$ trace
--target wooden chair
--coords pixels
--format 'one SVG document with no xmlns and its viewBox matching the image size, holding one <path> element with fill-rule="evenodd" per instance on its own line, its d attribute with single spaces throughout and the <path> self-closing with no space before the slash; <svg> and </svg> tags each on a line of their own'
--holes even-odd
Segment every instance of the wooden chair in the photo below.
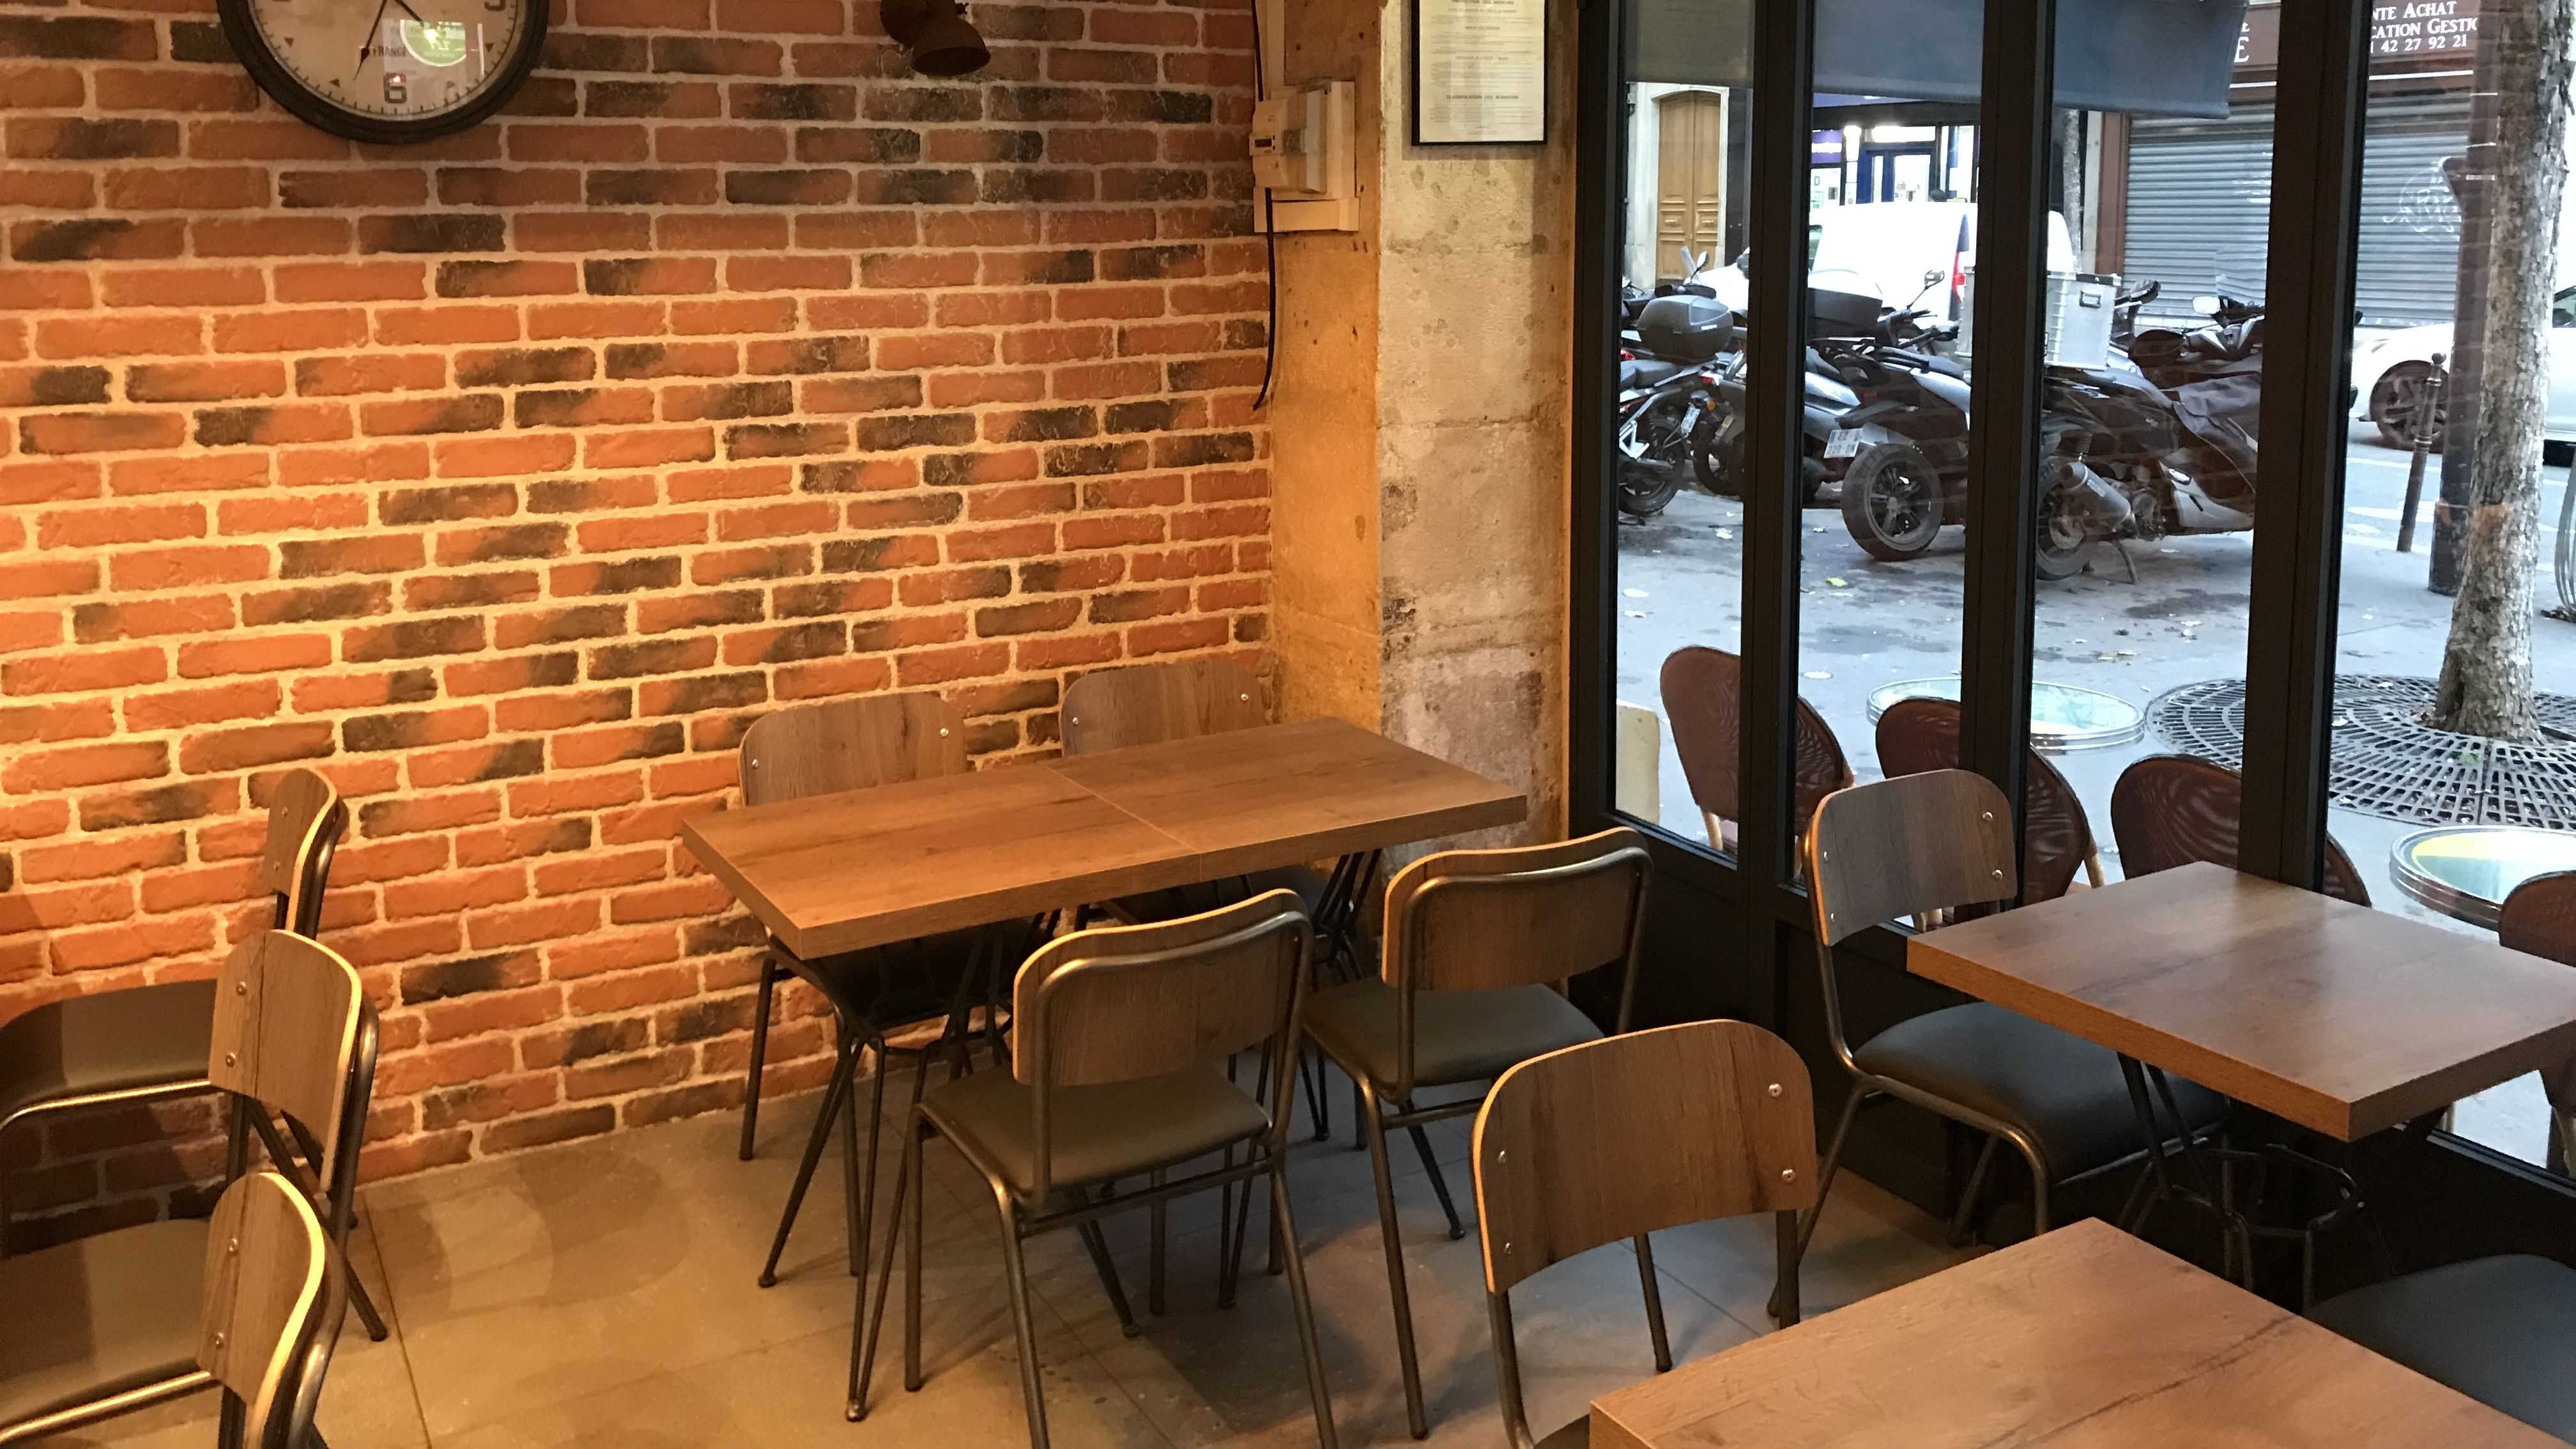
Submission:
<svg viewBox="0 0 2576 1449">
<path fill-rule="evenodd" d="M 1712 850 L 1733 850 L 1733 827 L 1741 817 L 1738 777 L 1742 688 L 1740 659 L 1734 654 L 1695 645 L 1673 652 L 1662 666 L 1660 689 L 1675 748 L 1694 802 L 1700 806 Z M 1822 797 L 1853 782 L 1853 774 L 1832 729 L 1802 698 L 1797 703 L 1794 739 L 1794 821 L 1801 836 Z"/>
<path fill-rule="evenodd" d="M 1049 1437 L 1022 1240 L 1055 1227 L 1080 1227 L 1097 1265 L 1107 1257 L 1096 1223 L 1107 1214 L 1211 1189 L 1269 1179 L 1274 1251 L 1282 1251 L 1319 1441 L 1328 1449 L 1337 1444 L 1287 1188 L 1285 1138 L 1293 1090 L 1293 1057 L 1307 992 L 1312 931 L 1294 895 L 1278 891 L 1177 921 L 1076 932 L 1044 944 L 1019 971 L 1013 996 L 1017 1044 L 1010 1073 L 995 1071 L 944 1082 L 924 1096 L 911 1115 L 895 1209 L 906 1202 L 905 1387 L 921 1387 L 920 1318 L 924 1143 L 935 1132 L 983 1175 L 999 1216 L 1031 1444 L 1046 1449 Z M 848 1418 L 862 1419 L 896 1246 L 890 1234 L 872 1308 L 855 1325 Z M 1217 1066 L 1257 1047 L 1263 1066 L 1260 1098 L 1245 1093 Z M 1244 1216 L 1220 1213 L 1221 1234 L 1242 1240 Z M 1233 1252 L 1224 1252 L 1220 1298 L 1231 1298 Z M 1146 1189 L 1111 1195 L 1109 1184 L 1140 1176 Z M 1169 1170 L 1195 1163 L 1199 1168 L 1173 1181 Z"/>
<path fill-rule="evenodd" d="M 1520 1062 L 1602 1036 L 1594 1022 L 1560 993 L 1554 984 L 1607 964 L 1619 969 L 1616 1031 L 1627 1030 L 1650 865 L 1641 835 L 1623 826 L 1567 842 L 1509 849 L 1444 851 L 1421 858 L 1398 873 L 1387 887 L 1381 976 L 1320 991 L 1306 1013 L 1306 1034 L 1359 1085 L 1412 1434 L 1428 1434 L 1387 1147 L 1388 1128 L 1405 1128 L 1426 1161 L 1432 1160 L 1424 1125 L 1476 1111 L 1485 1094 L 1417 1108 L 1417 1090 L 1489 1082 Z M 1444 1185 L 1432 1177 L 1453 1237 L 1464 1233 Z"/>
<path fill-rule="evenodd" d="M 114 1104 L 134 1105 L 205 1094 L 216 1087 L 205 1075 L 216 1003 L 213 980 L 168 982 L 66 998 L 35 1007 L 0 1026 L 0 1135 L 57 1115 Z M 330 868 L 350 814 L 331 784 L 312 770 L 297 769 L 280 778 L 270 792 L 265 839 L 257 864 L 259 884 L 272 897 L 272 926 L 310 938 L 317 934 Z M 388 1333 L 380 1315 L 360 1285 L 352 1283 L 352 1302 L 371 1338 L 381 1342 Z M 9 1219 L 6 1172 L 0 1172 L 0 1251 L 4 1253 Z"/>
<path fill-rule="evenodd" d="M 773 1287 L 782 1253 L 836 1122 L 842 1129 L 849 1272 L 861 1273 L 871 1237 L 886 1063 L 891 1054 L 914 1057 L 916 1100 L 929 1058 L 944 1051 L 962 1052 L 979 982 L 991 975 L 988 932 L 972 929 L 806 962 L 772 936 L 763 952 L 744 1094 L 739 1156 L 753 1157 L 767 1037 L 777 984 L 791 974 L 812 984 L 833 1011 L 836 1059 L 758 1282 Z M 918 692 L 847 697 L 781 710 L 753 722 L 738 748 L 745 804 L 754 806 L 966 773 L 970 768 L 964 723 L 937 693 Z M 875 1053 L 864 1158 L 857 1147 L 856 1078 L 861 1056 Z M 944 1015 L 947 1025 L 933 1042 L 908 1046 L 889 1043 L 885 1029 Z M 988 1012 L 987 1027 L 998 1043 L 999 1024 Z"/>
<path fill-rule="evenodd" d="M 1854 1079 L 1824 1159 L 1817 1204 L 1802 1224 L 1798 1250 L 1811 1238 L 1859 1108 L 1876 1099 L 1905 1100 L 1987 1135 L 1950 1227 L 1955 1238 L 1966 1224 L 1999 1140 L 2018 1149 L 2032 1173 L 2034 1233 L 2049 1230 L 2051 1186 L 2109 1171 L 2145 1151 L 2125 1078 L 2113 1052 L 1988 1002 L 1967 1003 L 1902 1020 L 1853 1047 L 1847 1035 L 1833 949 L 1850 936 L 1890 920 L 2011 902 L 2017 889 L 2010 809 L 2000 790 L 1980 775 L 1955 769 L 1900 776 L 1840 790 L 1822 801 L 1806 841 L 1806 862 L 1825 1025 L 1831 1048 Z M 2175 1082 L 2175 1106 L 2195 1133 L 2224 1117 L 2225 1100 L 2189 1082 Z"/>
<path fill-rule="evenodd" d="M 2503 946 L 2576 967 L 2576 872 L 2559 872 L 2529 878 L 2508 894 L 2500 909 L 2498 939 Z M 2576 1143 L 2576 1059 L 2541 1074 L 2552 1109 L 2547 1155 L 2549 1169 L 2566 1176 L 2570 1170 L 2570 1143 Z"/>
<path fill-rule="evenodd" d="M 275 1312 L 264 1262 L 245 1256 L 238 1268 L 228 1262 L 230 1240 L 203 1221 L 161 1220 L 92 1236 L 0 1261 L 0 1445 L 38 1438 L 223 1382 L 239 1396 L 226 1406 L 222 1442 L 239 1446 L 245 1400 L 265 1436 L 278 1430 L 248 1356 L 205 1358 L 214 1341 L 200 1336 L 200 1308 L 212 1301 L 234 1322 Z M 264 1145 L 274 1171 L 263 1175 L 289 1189 L 318 1228 L 325 1256 L 345 1251 L 376 1054 L 375 1019 L 353 967 L 326 947 L 284 931 L 263 931 L 232 951 L 219 974 L 207 1079 L 233 1098 L 225 1177 L 237 1192 L 248 1182 L 253 1138 Z M 235 1303 L 240 1274 L 261 1267 L 259 1301 Z M 307 1421 L 320 1377 L 296 1391 Z M 237 1213 L 266 1215 L 275 1209 L 241 1205 Z M 243 1197 L 254 1204 L 271 1189 L 252 1188 Z M 262 1438 L 260 1445 L 281 1449 L 293 1441 Z"/>
<path fill-rule="evenodd" d="M 1636 1247 L 1657 1372 L 1669 1371 L 1673 1362 L 1649 1245 L 1650 1232 L 1723 1217 L 1770 1211 L 1776 1218 L 1779 1280 L 1775 1290 L 1795 1322 L 1797 1215 L 1817 1199 L 1815 1130 L 1809 1076 L 1795 1049 L 1767 1030 L 1739 1021 L 1702 1021 L 1591 1041 L 1519 1063 L 1496 1081 L 1474 1123 L 1473 1162 L 1486 1291 L 1505 1428 L 1511 1449 L 1581 1449 L 1591 1441 L 1588 1415 L 1536 1440 L 1528 1423 L 1508 1291 L 1545 1268 L 1591 1249 L 1627 1239 Z"/>
<path fill-rule="evenodd" d="M 2079 869 L 2093 888 L 2102 887 L 2105 876 L 2087 813 L 2073 787 L 2035 750 L 2027 756 L 2027 793 L 2020 864 L 2023 903 L 2035 903 L 2065 895 Z M 1882 770 L 1887 777 L 1959 768 L 1960 705 L 1954 700 L 1915 696 L 1895 702 L 1883 712 L 1876 726 L 1876 747 Z"/>
<path fill-rule="evenodd" d="M 2241 777 L 2223 765 L 2188 755 L 2149 756 L 2126 767 L 2114 786 L 2110 808 L 2115 839 L 2119 847 L 2124 875 L 2133 878 L 2191 862 L 2206 861 L 2233 869 L 2236 865 L 2242 790 Z M 2370 905 L 2370 896 L 2362 876 L 2343 849 L 2329 836 L 2326 843 L 2324 894 L 2357 905 Z"/>
<path fill-rule="evenodd" d="M 1207 658 L 1104 669 L 1084 674 L 1064 690 L 1059 713 L 1064 753 L 1075 755 L 1262 726 L 1270 722 L 1257 678 L 1241 666 L 1228 660 Z"/>
</svg>

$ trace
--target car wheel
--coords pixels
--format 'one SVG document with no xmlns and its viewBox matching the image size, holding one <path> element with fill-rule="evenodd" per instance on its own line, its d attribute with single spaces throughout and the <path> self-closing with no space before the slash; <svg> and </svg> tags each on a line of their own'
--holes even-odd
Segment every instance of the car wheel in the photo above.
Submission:
<svg viewBox="0 0 2576 1449">
<path fill-rule="evenodd" d="M 1857 544 L 1875 559 L 1902 562 L 1922 555 L 1939 535 L 1944 509 L 1944 488 L 1937 468 L 1919 447 L 1902 443 L 1880 443 L 1862 450 L 1843 478 L 1840 505 L 1846 526 Z"/>
<path fill-rule="evenodd" d="M 2384 443 L 2391 448 L 2411 450 L 2415 445 L 2414 422 L 2432 384 L 2434 369 L 2429 362 L 2409 361 L 2394 365 L 2373 385 L 2368 412 Z M 2437 453 L 2442 449 L 2447 407 L 2436 405 L 2432 421 L 2430 450 Z"/>
</svg>

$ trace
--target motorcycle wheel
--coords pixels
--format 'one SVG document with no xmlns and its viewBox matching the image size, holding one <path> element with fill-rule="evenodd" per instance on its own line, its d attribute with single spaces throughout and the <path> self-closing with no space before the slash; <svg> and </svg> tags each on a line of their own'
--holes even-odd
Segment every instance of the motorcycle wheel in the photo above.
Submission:
<svg viewBox="0 0 2576 1449">
<path fill-rule="evenodd" d="M 1944 507 L 1944 491 L 1937 467 L 1920 449 L 1905 443 L 1881 443 L 1865 448 L 1853 462 L 1842 481 L 1841 510 L 1850 535 L 1872 558 L 1899 563 L 1923 555 L 1939 535 Z"/>
<path fill-rule="evenodd" d="M 2034 572 L 2043 581 L 2061 581 L 2082 573 L 2088 540 L 2082 521 L 2067 507 L 2055 485 L 2056 472 L 2053 459 L 2042 471 L 2043 488 L 2034 549 Z"/>
<path fill-rule="evenodd" d="M 1701 419 L 1692 439 L 1692 460 L 1696 476 L 1702 488 L 1714 496 L 1735 498 L 1740 492 L 1736 479 L 1739 460 L 1736 447 L 1719 441 L 1725 420 L 1713 412 Z"/>
<path fill-rule="evenodd" d="M 2409 361 L 2392 366 L 2372 387 L 2368 413 L 2386 447 L 2410 451 L 2414 445 L 2414 421 L 2434 373 L 2429 363 Z M 2432 421 L 2430 450 L 2438 454 L 2442 449 L 2447 407 L 2437 407 Z"/>
<path fill-rule="evenodd" d="M 1620 511 L 1641 521 L 1663 512 L 1680 489 L 1680 475 L 1674 466 L 1643 460 L 1623 459 L 1619 467 L 1617 495 Z"/>
</svg>

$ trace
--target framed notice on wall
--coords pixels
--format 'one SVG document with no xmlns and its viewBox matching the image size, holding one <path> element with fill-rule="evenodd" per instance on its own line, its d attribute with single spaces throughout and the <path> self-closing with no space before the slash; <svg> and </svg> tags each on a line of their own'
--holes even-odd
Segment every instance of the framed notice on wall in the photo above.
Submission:
<svg viewBox="0 0 2576 1449">
<path fill-rule="evenodd" d="M 1547 0 L 1413 0 L 1412 139 L 1417 144 L 1542 143 L 1546 138 Z"/>
</svg>

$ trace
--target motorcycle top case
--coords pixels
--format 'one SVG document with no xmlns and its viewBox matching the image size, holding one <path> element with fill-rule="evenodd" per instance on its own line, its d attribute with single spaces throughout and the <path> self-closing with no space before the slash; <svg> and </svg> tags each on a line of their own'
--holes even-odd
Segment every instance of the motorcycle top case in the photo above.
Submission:
<svg viewBox="0 0 2576 1449">
<path fill-rule="evenodd" d="M 1878 334 L 1884 306 L 1879 298 L 1865 294 L 1845 292 L 1824 288 L 1809 288 L 1810 336 L 1825 337 L 1869 337 Z"/>
<path fill-rule="evenodd" d="M 1638 315 L 1636 328 L 1643 350 L 1656 356 L 1681 361 L 1703 362 L 1715 359 L 1732 341 L 1735 329 L 1733 312 L 1714 298 L 1683 294 L 1659 297 L 1647 302 Z"/>
</svg>

